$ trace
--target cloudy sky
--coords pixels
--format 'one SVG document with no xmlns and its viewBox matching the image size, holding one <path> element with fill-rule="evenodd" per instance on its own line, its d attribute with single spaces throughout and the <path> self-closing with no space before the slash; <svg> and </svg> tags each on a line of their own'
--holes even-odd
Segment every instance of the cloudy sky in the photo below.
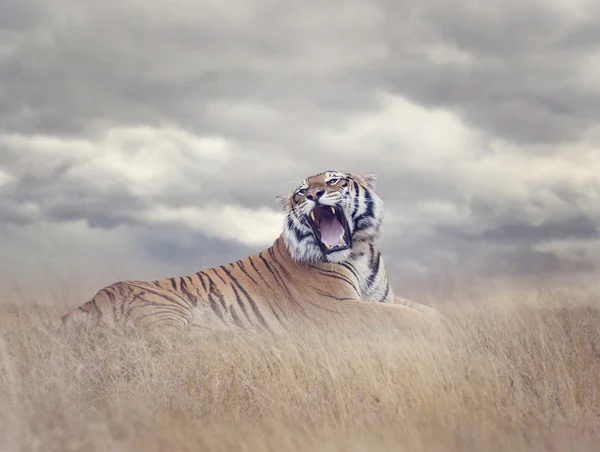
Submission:
<svg viewBox="0 0 600 452">
<path fill-rule="evenodd" d="M 242 257 L 270 245 L 282 228 L 275 196 L 288 193 L 306 176 L 329 168 L 379 173 L 379 191 L 387 207 L 382 249 L 396 278 L 425 275 L 453 266 L 487 275 L 564 273 L 593 270 L 600 255 L 600 5 L 591 0 L 511 0 L 488 2 L 477 0 L 341 0 L 290 2 L 263 0 L 208 1 L 204 0 L 1 0 L 0 7 L 0 264 L 2 282 L 27 279 L 30 274 L 89 277 L 100 284 L 127 278 L 154 278 L 190 272 Z"/>
</svg>

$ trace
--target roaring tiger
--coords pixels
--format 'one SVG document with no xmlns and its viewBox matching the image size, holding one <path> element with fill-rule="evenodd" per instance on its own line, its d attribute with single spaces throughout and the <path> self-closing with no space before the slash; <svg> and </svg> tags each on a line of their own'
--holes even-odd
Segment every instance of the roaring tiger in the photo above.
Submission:
<svg viewBox="0 0 600 452">
<path fill-rule="evenodd" d="M 116 326 L 131 325 L 160 330 L 167 329 L 199 328 L 208 330 L 247 329 L 285 330 L 304 321 L 325 325 L 337 319 L 352 316 L 377 319 L 384 317 L 405 323 L 424 314 L 438 314 L 434 309 L 395 296 L 389 283 L 381 254 L 374 242 L 380 238 L 383 215 L 383 202 L 375 192 L 376 174 L 363 175 L 331 170 L 305 178 L 290 196 L 277 197 L 286 215 L 282 233 L 269 248 L 259 253 L 228 264 L 202 270 L 192 275 L 151 281 L 122 281 L 103 288 L 91 300 L 62 316 L 63 325 L 70 325 L 78 322 Z"/>
</svg>

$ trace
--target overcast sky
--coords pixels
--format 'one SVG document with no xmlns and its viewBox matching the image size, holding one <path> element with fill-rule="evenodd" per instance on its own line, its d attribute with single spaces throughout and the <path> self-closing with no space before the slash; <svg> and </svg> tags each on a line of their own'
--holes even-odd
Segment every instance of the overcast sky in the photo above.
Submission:
<svg viewBox="0 0 600 452">
<path fill-rule="evenodd" d="M 274 196 L 289 193 L 305 176 L 327 169 L 377 173 L 386 211 L 382 249 L 395 276 L 426 275 L 438 268 L 456 266 L 489 275 L 590 270 L 600 256 L 600 4 L 592 0 L 515 0 L 488 2 L 477 0 L 344 0 L 291 2 L 248 0 L 223 2 L 200 0 L 1 0 L 0 5 L 0 265 L 3 280 L 26 279 L 25 273 L 96 278 L 104 284 L 116 279 L 165 277 L 224 263 L 270 246 L 281 230 L 282 218 Z"/>
</svg>

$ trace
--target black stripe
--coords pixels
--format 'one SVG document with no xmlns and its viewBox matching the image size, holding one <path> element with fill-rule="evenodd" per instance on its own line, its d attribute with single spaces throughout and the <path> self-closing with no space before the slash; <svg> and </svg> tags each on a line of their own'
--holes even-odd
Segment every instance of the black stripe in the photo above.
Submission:
<svg viewBox="0 0 600 452">
<path fill-rule="evenodd" d="M 216 268 L 212 268 L 209 270 L 212 270 L 222 282 L 226 285 L 227 285 L 227 283 L 224 278 L 220 275 L 218 273 L 216 270 Z M 217 267 L 223 269 L 225 268 L 222 266 Z"/>
<path fill-rule="evenodd" d="M 245 289 L 234 276 L 225 269 L 224 270 L 228 275 L 231 279 L 234 284 L 237 285 L 240 290 L 245 296 L 250 304 L 253 311 L 256 316 L 261 324 L 268 330 L 270 330 L 264 318 L 260 312 L 256 304 L 252 298 Z M 235 287 L 233 284 L 232 286 L 235 292 Z M 280 321 L 280 320 L 277 316 L 277 320 Z"/>
<path fill-rule="evenodd" d="M 313 235 L 311 230 L 309 225 L 308 227 L 308 221 L 305 215 L 302 219 L 295 213 L 297 212 L 292 212 L 294 217 L 298 220 L 299 223 L 304 225 L 310 230 L 307 232 L 301 232 L 294 224 L 292 220 L 291 216 L 288 215 L 287 221 L 287 225 L 288 229 L 294 233 L 295 237 L 298 242 L 302 242 L 306 238 Z"/>
<path fill-rule="evenodd" d="M 345 301 L 357 301 L 360 300 L 355 298 L 349 297 L 337 297 L 330 293 L 317 288 L 316 290 L 319 294 L 336 300 Z"/>
<path fill-rule="evenodd" d="M 250 280 L 256 284 L 257 284 L 256 280 L 247 272 L 242 261 L 237 261 L 236 263 L 240 269 Z"/>
<path fill-rule="evenodd" d="M 246 297 L 251 306 L 252 309 L 255 315 L 259 321 L 263 326 L 266 329 L 270 331 L 270 329 L 267 324 L 264 318 L 260 312 L 256 304 L 252 298 L 248 293 L 242 286 L 238 284 L 239 288 Z"/>
<path fill-rule="evenodd" d="M 371 273 L 367 279 L 367 283 L 366 288 L 368 289 L 372 286 L 379 271 L 381 258 L 381 253 L 377 252 L 376 255 L 376 260 L 373 260 L 375 253 L 372 256 L 369 266 Z"/>
<path fill-rule="evenodd" d="M 102 312 L 97 304 L 96 300 L 92 298 L 91 303 L 94 309 L 97 313 L 99 317 L 102 315 Z"/>
<path fill-rule="evenodd" d="M 279 273 L 275 268 L 272 268 L 263 256 L 264 251 L 257 255 L 261 260 L 269 273 L 273 276 L 273 278 L 278 285 L 283 288 L 287 295 L 290 302 L 294 303 L 298 307 L 302 310 L 303 314 L 306 315 L 305 311 L 301 304 L 296 300 L 283 280 L 283 279 Z M 269 286 L 266 282 L 266 281 L 264 282 Z"/>
<path fill-rule="evenodd" d="M 199 272 L 195 274 L 198 276 L 198 277 L 203 287 L 204 292 L 207 292 L 207 287 L 205 283 L 203 277 L 202 279 L 203 272 Z"/>
<path fill-rule="evenodd" d="M 158 307 L 180 314 L 184 314 L 190 312 L 190 307 L 177 304 L 173 303 L 168 303 L 166 304 L 159 301 L 154 301 L 144 297 L 148 292 L 142 291 L 134 295 L 130 298 L 131 304 L 127 311 L 128 313 L 137 308 L 143 309 L 148 305 Z M 145 304 L 136 306 L 132 303 L 136 301 L 141 301 Z"/>
<path fill-rule="evenodd" d="M 121 301 L 120 306 L 121 320 L 122 322 L 125 316 L 125 305 L 128 300 L 127 295 L 126 297 L 124 293 L 123 286 L 121 285 L 116 288 L 117 292 L 117 293 L 114 294 L 116 299 L 118 295 Z"/>
<path fill-rule="evenodd" d="M 275 254 L 273 245 L 271 247 L 267 249 L 272 258 L 274 263 L 277 264 L 287 279 L 291 279 L 291 275 L 287 269 L 280 263 Z"/>
<path fill-rule="evenodd" d="M 340 272 L 336 270 L 332 269 L 327 269 L 319 267 L 313 264 L 309 264 L 309 267 L 315 269 L 325 276 L 338 277 L 336 278 L 342 279 L 346 282 L 351 285 L 353 285 L 353 283 L 347 276 Z"/>
<path fill-rule="evenodd" d="M 272 246 L 269 250 L 271 255 L 273 259 L 273 262 L 276 263 L 284 274 L 284 276 L 290 280 L 292 279 L 292 275 L 290 273 L 284 266 L 277 258 L 274 252 L 274 246 Z M 285 244 L 281 243 L 282 242 L 277 241 L 275 245 L 279 247 L 285 247 Z M 281 250 L 278 251 L 283 254 Z"/>
<path fill-rule="evenodd" d="M 223 297 L 220 291 L 216 287 L 211 277 L 205 274 L 209 282 L 209 287 L 208 298 L 210 306 L 217 316 L 225 323 L 226 323 L 219 307 L 215 300 L 215 296 L 219 298 L 224 307 L 224 302 Z"/>
<path fill-rule="evenodd" d="M 273 259 L 275 262 L 276 258 L 274 252 L 273 246 L 272 246 L 267 249 L 267 250 L 270 255 Z"/>
<path fill-rule="evenodd" d="M 152 306 L 154 308 L 149 313 L 142 316 L 138 316 L 137 319 L 144 318 L 159 314 L 170 315 L 177 317 L 185 317 L 189 312 L 181 309 L 178 305 L 170 304 L 167 305 L 158 303 L 144 298 L 142 294 L 136 294 L 131 300 L 132 303 L 125 312 L 125 315 L 129 318 L 134 310 L 145 310 L 148 306 Z M 136 301 L 141 301 L 142 304 L 135 304 Z"/>
<path fill-rule="evenodd" d="M 309 304 L 317 308 L 333 313 L 339 314 L 339 311 L 334 310 L 326 308 L 326 307 L 317 303 L 311 301 L 309 297 L 308 299 L 305 299 L 304 302 Z M 307 317 L 309 316 L 305 314 Z"/>
<path fill-rule="evenodd" d="M 309 231 L 304 233 L 302 232 L 294 226 L 291 229 L 294 234 L 297 241 L 300 242 L 304 240 L 306 238 L 310 236 L 312 236 L 312 232 Z"/>
<path fill-rule="evenodd" d="M 155 289 L 150 287 L 146 284 L 135 282 L 131 282 L 127 284 L 132 287 L 145 291 L 163 298 L 179 306 L 189 309 L 189 303 L 184 299 L 176 293 L 171 292 L 164 289 Z"/>
<path fill-rule="evenodd" d="M 173 319 L 181 319 L 186 324 L 185 319 L 189 317 L 180 313 L 167 310 L 165 306 L 159 305 L 160 306 L 150 305 L 154 307 L 151 312 L 145 311 L 141 314 L 137 314 L 133 320 L 139 325 L 142 319 L 153 317 L 157 317 L 161 316 Z M 127 312 L 129 319 L 132 315 L 134 310 L 142 308 L 139 306 L 132 306 Z"/>
<path fill-rule="evenodd" d="M 390 289 L 390 285 L 388 281 L 385 292 L 383 296 L 379 301 L 382 302 L 385 300 L 388 294 Z"/>
<path fill-rule="evenodd" d="M 356 259 L 365 255 L 365 253 L 362 249 L 358 251 L 352 251 L 351 254 L 350 258 L 352 259 Z"/>
<path fill-rule="evenodd" d="M 363 230 L 367 228 L 368 226 L 372 226 L 368 220 L 369 217 L 366 216 L 366 214 L 362 214 L 356 218 L 355 221 L 356 228 L 354 229 L 357 231 Z"/>
<path fill-rule="evenodd" d="M 273 246 L 268 249 L 273 250 L 272 254 L 273 262 L 277 264 L 280 268 L 286 277 L 291 281 L 291 276 L 289 272 L 279 261 L 276 256 L 274 252 L 275 247 L 279 248 L 281 247 L 285 247 L 284 241 L 277 238 Z M 280 318 L 275 309 L 267 298 L 267 302 L 271 311 L 278 321 L 282 323 Z M 290 301 L 291 301 L 297 304 L 295 299 L 290 295 Z M 287 320 L 287 316 L 283 310 L 281 311 L 283 315 Z"/>
<path fill-rule="evenodd" d="M 267 261 L 263 256 L 261 251 L 259 255 L 259 259 L 260 258 L 267 269 L 273 276 L 276 282 L 285 290 L 288 295 L 292 300 L 294 299 L 285 282 L 277 270 L 277 269 L 271 267 Z"/>
<path fill-rule="evenodd" d="M 216 287 L 213 289 L 216 290 L 217 294 L 218 299 L 219 298 L 222 307 L 226 312 L 227 310 L 225 298 L 222 292 L 216 289 Z"/>
<path fill-rule="evenodd" d="M 195 285 L 193 276 L 197 276 L 199 275 L 193 275 L 184 277 L 188 280 L 189 284 L 193 289 L 195 293 L 194 295 L 193 293 L 194 299 L 192 303 L 193 307 L 197 307 L 199 300 L 203 299 L 203 294 L 202 296 L 200 288 L 196 283 Z M 190 293 L 192 292 L 190 289 Z M 199 277 L 197 278 L 200 279 Z"/>
<path fill-rule="evenodd" d="M 212 310 L 219 318 L 224 323 L 226 323 L 220 308 L 219 307 L 212 294 L 208 294 L 208 301 Z"/>
<path fill-rule="evenodd" d="M 187 284 L 184 278 L 180 278 L 180 290 L 185 294 L 188 299 L 192 304 L 193 307 L 197 306 L 197 301 L 196 297 L 194 297 L 188 289 Z"/>
<path fill-rule="evenodd" d="M 353 186 L 355 191 L 354 206 L 352 214 L 353 218 L 356 214 L 359 208 L 360 191 L 359 184 L 355 181 L 353 179 Z"/>
<path fill-rule="evenodd" d="M 367 205 L 367 210 L 365 214 L 368 217 L 373 217 L 374 213 L 373 205 L 374 203 L 372 196 L 369 190 L 368 189 L 364 189 L 365 193 L 365 201 Z"/>
<path fill-rule="evenodd" d="M 122 313 L 124 317 L 130 314 L 133 303 L 135 300 L 136 292 L 137 291 L 133 289 L 141 289 L 141 293 L 145 294 L 144 288 L 134 285 L 136 283 L 130 282 L 125 287 L 121 287 L 121 295 L 123 298 L 123 302 L 121 308 Z M 158 293 L 160 293 L 165 290 L 162 288 L 160 289 L 156 289 L 162 291 Z M 125 291 L 127 288 L 127 292 Z"/>
<path fill-rule="evenodd" d="M 236 299 L 237 302 L 245 316 L 246 316 L 247 320 L 251 322 L 251 320 L 243 303 L 240 296 L 238 291 L 234 284 L 232 286 Z"/>
<path fill-rule="evenodd" d="M 373 268 L 372 267 L 374 264 L 375 248 L 372 242 L 368 244 L 369 250 L 369 268 Z"/>
<path fill-rule="evenodd" d="M 212 295 L 213 294 L 209 294 L 208 298 L 210 306 L 214 313 L 225 323 L 223 316 L 218 305 L 215 301 Z"/>
<path fill-rule="evenodd" d="M 268 284 L 264 278 L 263 277 L 261 273 L 255 265 L 252 259 L 252 256 L 249 256 L 248 258 L 252 267 L 264 283 L 268 285 Z"/>
<path fill-rule="evenodd" d="M 348 262 L 345 262 L 341 263 L 341 265 L 348 269 L 353 275 L 357 280 L 360 280 L 358 273 L 352 264 Z"/>
<path fill-rule="evenodd" d="M 378 251 L 376 251 L 376 255 L 377 257 L 375 262 L 373 266 L 372 264 L 370 267 L 373 271 L 378 272 L 380 265 L 381 257 L 381 253 Z"/>
<path fill-rule="evenodd" d="M 105 289 L 98 293 L 104 292 L 108 297 L 112 308 L 113 318 L 116 324 L 118 321 L 117 312 L 115 299 L 114 294 L 109 290 L 111 289 Z"/>
<path fill-rule="evenodd" d="M 277 321 L 283 324 L 282 320 L 281 319 L 277 313 L 274 308 L 268 300 L 267 301 L 268 305 L 272 313 L 275 317 Z M 284 315 L 285 317 L 285 312 Z M 287 315 L 286 318 L 287 320 Z"/>
<path fill-rule="evenodd" d="M 163 316 L 163 319 L 159 319 L 164 322 L 170 320 L 172 324 L 176 324 L 180 323 L 173 320 L 181 320 L 185 323 L 190 323 L 185 321 L 181 316 L 174 316 L 168 312 L 162 312 L 159 310 L 153 310 L 155 311 L 145 314 L 139 315 L 135 318 L 136 324 L 140 324 L 142 319 L 146 319 L 151 317 L 156 318 Z M 156 323 L 158 322 L 153 322 Z"/>
<path fill-rule="evenodd" d="M 232 317 L 234 321 L 240 328 L 245 329 L 240 319 L 235 311 L 235 309 L 233 305 L 229 305 L 229 310 Z"/>
<path fill-rule="evenodd" d="M 129 293 L 123 299 L 130 299 L 134 298 L 139 295 L 143 296 L 147 293 L 151 294 L 163 299 L 172 303 L 176 306 L 189 308 L 187 302 L 180 296 L 176 293 L 167 290 L 163 288 L 159 289 L 156 289 L 142 283 L 130 282 L 129 285 Z M 140 290 L 138 293 L 134 294 L 134 289 Z"/>
<path fill-rule="evenodd" d="M 175 278 L 169 278 L 168 280 L 170 281 L 172 286 L 173 290 L 177 291 L 177 287 L 176 283 Z"/>
<path fill-rule="evenodd" d="M 356 286 L 353 281 L 352 281 L 346 276 L 336 271 L 332 270 L 328 270 L 320 268 L 312 264 L 309 264 L 309 267 L 316 269 L 321 275 L 328 277 L 341 280 L 350 285 L 360 297 L 360 292 Z"/>
<path fill-rule="evenodd" d="M 356 230 L 362 230 L 372 225 L 370 220 L 374 220 L 374 210 L 373 206 L 374 202 L 370 193 L 368 189 L 364 189 L 365 193 L 365 201 L 367 206 L 366 211 L 355 219 Z"/>
<path fill-rule="evenodd" d="M 335 279 L 338 279 L 350 285 L 359 296 L 360 292 L 353 282 L 350 279 L 343 275 L 339 275 L 328 273 L 321 271 L 321 274 L 324 276 Z"/>
<path fill-rule="evenodd" d="M 275 253 L 272 253 L 273 246 L 269 248 L 269 252 L 273 258 L 273 261 L 278 263 L 281 268 L 285 274 L 289 277 L 289 274 L 287 270 L 278 262 L 276 256 L 275 258 Z M 275 309 L 271 303 L 268 299 L 265 299 L 265 300 L 271 309 L 271 311 L 279 323 L 282 323 L 281 320 L 275 311 Z"/>
</svg>

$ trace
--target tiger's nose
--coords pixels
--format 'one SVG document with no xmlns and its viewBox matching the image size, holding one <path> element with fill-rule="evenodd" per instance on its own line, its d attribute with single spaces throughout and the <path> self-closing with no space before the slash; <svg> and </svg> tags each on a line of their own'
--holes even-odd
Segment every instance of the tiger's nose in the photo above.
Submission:
<svg viewBox="0 0 600 452">
<path fill-rule="evenodd" d="M 309 200 L 311 200 L 315 202 L 324 194 L 325 190 L 323 189 L 313 189 L 308 192 L 306 196 Z"/>
</svg>

